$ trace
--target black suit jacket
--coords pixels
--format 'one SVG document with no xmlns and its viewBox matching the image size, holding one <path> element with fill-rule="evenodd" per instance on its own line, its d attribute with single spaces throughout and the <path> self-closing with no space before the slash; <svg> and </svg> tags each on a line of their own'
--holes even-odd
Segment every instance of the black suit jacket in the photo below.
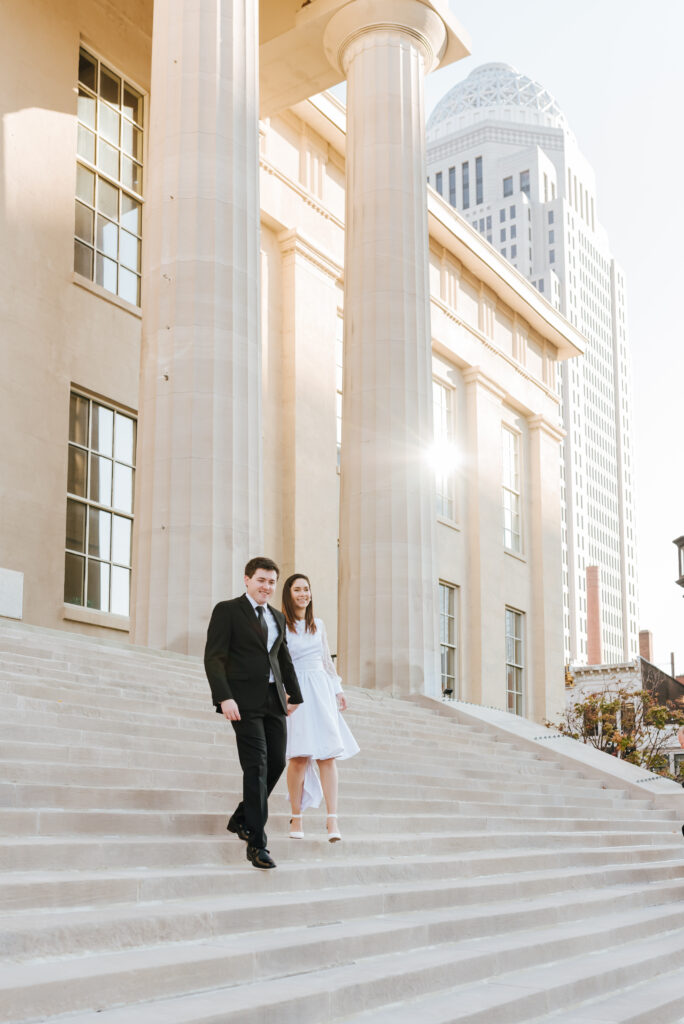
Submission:
<svg viewBox="0 0 684 1024">
<path fill-rule="evenodd" d="M 205 668 L 216 710 L 221 713 L 220 705 L 223 700 L 234 699 L 240 711 L 256 710 L 264 705 L 267 699 L 270 673 L 273 672 L 276 687 L 283 709 L 287 709 L 286 693 L 293 704 L 302 703 L 302 697 L 286 641 L 286 626 L 283 614 L 268 606 L 278 625 L 278 636 L 269 652 L 261 630 L 258 618 L 246 594 L 241 597 L 219 603 L 214 608 L 209 625 L 204 658 Z"/>
</svg>

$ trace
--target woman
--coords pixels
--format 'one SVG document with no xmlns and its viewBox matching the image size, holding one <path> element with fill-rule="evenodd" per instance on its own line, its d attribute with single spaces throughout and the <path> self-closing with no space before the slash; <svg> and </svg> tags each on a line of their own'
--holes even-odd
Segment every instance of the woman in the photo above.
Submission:
<svg viewBox="0 0 684 1024">
<path fill-rule="evenodd" d="M 333 666 L 323 620 L 314 618 L 310 581 L 304 574 L 296 573 L 286 580 L 283 587 L 282 608 L 288 626 L 288 645 L 304 701 L 288 719 L 287 757 L 288 761 L 287 780 L 292 812 L 290 838 L 303 838 L 302 813 L 309 806 L 318 806 L 324 795 L 327 809 L 327 832 L 330 843 L 341 839 L 337 819 L 338 782 L 336 760 L 351 757 L 360 750 L 341 714 L 347 706 L 340 679 Z M 313 766 L 313 760 L 317 761 L 320 774 L 320 783 Z"/>
</svg>

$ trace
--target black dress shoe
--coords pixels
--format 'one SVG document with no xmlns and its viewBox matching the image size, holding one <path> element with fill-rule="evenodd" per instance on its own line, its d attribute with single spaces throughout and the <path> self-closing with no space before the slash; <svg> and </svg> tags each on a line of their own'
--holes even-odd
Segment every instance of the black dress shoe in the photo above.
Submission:
<svg viewBox="0 0 684 1024">
<path fill-rule="evenodd" d="M 267 869 L 274 868 L 277 866 L 271 857 L 267 849 L 261 849 L 248 845 L 246 852 L 247 859 L 257 868 Z"/>
<path fill-rule="evenodd" d="M 237 835 L 242 841 L 249 842 L 251 830 L 244 825 L 244 823 L 234 821 L 231 817 L 226 827 L 228 831 Z"/>
</svg>

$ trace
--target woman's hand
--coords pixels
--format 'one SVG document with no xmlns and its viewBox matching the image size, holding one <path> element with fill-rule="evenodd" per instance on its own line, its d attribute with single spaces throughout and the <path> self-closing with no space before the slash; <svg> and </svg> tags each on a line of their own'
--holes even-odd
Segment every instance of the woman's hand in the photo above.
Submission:
<svg viewBox="0 0 684 1024">
<path fill-rule="evenodd" d="M 337 693 L 337 703 L 339 711 L 343 712 L 347 710 L 347 704 L 346 699 L 344 693 Z"/>
</svg>

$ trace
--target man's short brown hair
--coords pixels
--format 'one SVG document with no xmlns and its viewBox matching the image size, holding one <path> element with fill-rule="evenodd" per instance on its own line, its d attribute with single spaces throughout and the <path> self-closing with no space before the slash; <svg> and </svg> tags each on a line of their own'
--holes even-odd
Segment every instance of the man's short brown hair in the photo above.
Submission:
<svg viewBox="0 0 684 1024">
<path fill-rule="evenodd" d="M 279 567 L 273 560 L 263 556 L 258 556 L 249 560 L 245 566 L 244 575 L 250 579 L 258 569 L 263 569 L 269 571 L 275 571 L 277 577 L 279 577 Z"/>
</svg>

